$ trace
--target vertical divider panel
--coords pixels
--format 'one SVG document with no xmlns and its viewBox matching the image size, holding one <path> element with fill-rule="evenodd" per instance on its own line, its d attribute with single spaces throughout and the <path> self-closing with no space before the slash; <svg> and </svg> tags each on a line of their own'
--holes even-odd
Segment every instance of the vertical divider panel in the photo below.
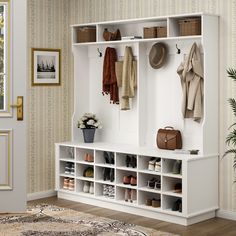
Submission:
<svg viewBox="0 0 236 236">
<path fill-rule="evenodd" d="M 138 54 L 137 73 L 137 86 L 138 106 L 138 144 L 141 146 L 145 145 L 146 129 L 145 123 L 146 124 L 147 123 L 146 118 L 146 96 L 146 90 L 147 92 L 146 83 L 146 77 L 147 73 L 146 62 L 146 48 L 145 43 L 139 43 Z"/>
</svg>

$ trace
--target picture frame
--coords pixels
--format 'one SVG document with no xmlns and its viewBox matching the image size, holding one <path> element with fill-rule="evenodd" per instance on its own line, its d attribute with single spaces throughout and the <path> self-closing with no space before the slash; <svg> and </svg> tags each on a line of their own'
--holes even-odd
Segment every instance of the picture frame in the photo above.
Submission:
<svg viewBox="0 0 236 236">
<path fill-rule="evenodd" d="M 60 69 L 61 71 L 61 51 L 60 49 L 38 48 L 32 48 L 31 55 L 32 53 L 32 86 L 49 86 L 55 85 L 53 86 L 58 86 L 61 84 L 60 73 L 61 75 Z"/>
</svg>

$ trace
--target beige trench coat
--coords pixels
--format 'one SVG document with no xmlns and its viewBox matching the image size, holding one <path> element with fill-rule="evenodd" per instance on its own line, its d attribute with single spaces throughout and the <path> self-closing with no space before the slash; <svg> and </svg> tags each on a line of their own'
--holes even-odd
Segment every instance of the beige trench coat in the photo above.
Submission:
<svg viewBox="0 0 236 236">
<path fill-rule="evenodd" d="M 195 42 L 192 46 L 190 51 L 185 61 L 181 63 L 177 70 L 178 75 L 180 76 L 183 94 L 182 108 L 183 118 L 192 118 L 196 121 L 199 122 L 203 116 L 203 69 L 200 50 Z"/>
</svg>

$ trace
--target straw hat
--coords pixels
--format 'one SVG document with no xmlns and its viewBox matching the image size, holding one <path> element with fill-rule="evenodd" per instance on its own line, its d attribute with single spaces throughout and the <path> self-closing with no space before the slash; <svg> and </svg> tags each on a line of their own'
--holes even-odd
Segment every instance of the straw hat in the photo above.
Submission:
<svg viewBox="0 0 236 236">
<path fill-rule="evenodd" d="M 167 48 L 165 44 L 163 43 L 157 42 L 159 43 L 155 43 L 152 47 L 149 54 L 149 62 L 152 67 L 152 68 L 157 69 L 161 67 L 162 67 L 165 62 L 167 53 Z"/>
</svg>

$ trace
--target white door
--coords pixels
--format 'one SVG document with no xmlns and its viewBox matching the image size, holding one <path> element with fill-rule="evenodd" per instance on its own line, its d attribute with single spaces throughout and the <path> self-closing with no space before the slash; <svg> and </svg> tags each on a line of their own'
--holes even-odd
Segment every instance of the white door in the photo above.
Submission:
<svg viewBox="0 0 236 236">
<path fill-rule="evenodd" d="M 26 71 L 27 67 L 26 45 L 26 0 L 0 0 L 0 212 L 20 212 L 25 211 L 26 207 L 26 123 L 25 116 L 26 87 L 27 75 Z M 23 120 L 20 118 L 22 109 L 12 105 L 21 102 L 17 99 L 18 95 L 23 97 Z"/>
</svg>

